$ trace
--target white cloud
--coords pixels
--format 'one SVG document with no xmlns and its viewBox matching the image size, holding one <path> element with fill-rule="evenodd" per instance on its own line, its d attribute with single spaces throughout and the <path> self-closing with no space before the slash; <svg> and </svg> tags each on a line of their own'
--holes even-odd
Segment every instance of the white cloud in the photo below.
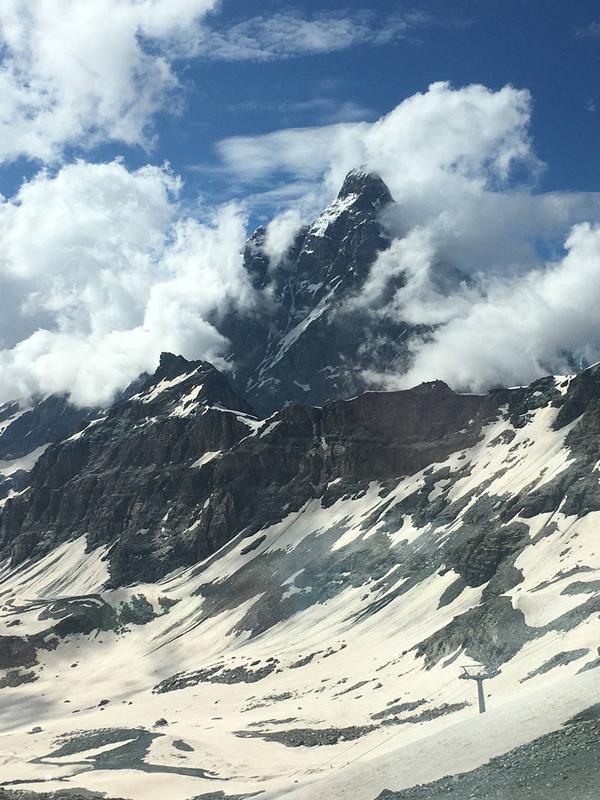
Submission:
<svg viewBox="0 0 600 800">
<path fill-rule="evenodd" d="M 417 12 L 391 15 L 384 18 L 369 9 L 322 12 L 307 16 L 292 10 L 249 18 L 232 25 L 226 30 L 205 27 L 198 38 L 196 51 L 205 58 L 220 60 L 257 60 L 261 61 L 292 58 L 309 54 L 320 54 L 341 51 L 357 45 L 382 45 L 410 37 L 415 29 L 431 21 L 425 15 Z"/>
<path fill-rule="evenodd" d="M 293 101 L 265 100 L 258 101 L 252 100 L 235 103 L 229 106 L 228 111 L 238 114 L 250 111 L 254 112 L 258 111 L 277 112 L 282 120 L 286 121 L 296 115 L 301 115 L 311 114 L 317 124 L 325 124 L 363 120 L 373 117 L 374 113 L 370 108 L 350 100 L 345 101 L 330 95 L 319 95 L 306 100 Z"/>
<path fill-rule="evenodd" d="M 403 238 L 393 240 L 389 249 L 381 252 L 371 269 L 368 277 L 359 295 L 349 301 L 349 306 L 368 310 L 382 318 L 388 317 L 400 319 L 409 326 L 426 325 L 431 326 L 446 322 L 455 317 L 466 305 L 474 290 L 467 286 L 461 275 L 450 274 L 450 280 L 444 280 L 448 270 L 447 265 L 440 265 L 432 232 L 426 228 L 415 227 Z M 390 299 L 387 291 L 391 280 L 397 286 Z"/>
<path fill-rule="evenodd" d="M 279 263 L 291 245 L 294 237 L 302 225 L 302 219 L 300 211 L 296 208 L 284 210 L 280 215 L 278 215 L 267 225 L 264 249 L 270 260 L 271 265 L 274 267 Z"/>
<path fill-rule="evenodd" d="M 235 23 L 220 21 L 215 12 L 223 6 L 221 0 L 33 0 L 4 0 L 0 5 L 0 162 L 23 156 L 49 163 L 59 161 L 69 146 L 89 148 L 110 140 L 148 148 L 153 144 L 155 115 L 161 111 L 176 111 L 181 108 L 180 82 L 175 68 L 179 59 L 232 60 L 270 60 L 333 52 L 359 45 L 382 45 L 412 36 L 415 29 L 433 22 L 419 11 L 382 17 L 371 10 L 343 10 L 304 15 L 294 9 L 247 18 Z M 361 108 L 350 102 L 331 112 L 329 119 L 355 119 Z"/>
<path fill-rule="evenodd" d="M 275 195 L 286 201 L 281 185 L 288 185 L 291 202 L 314 212 L 336 193 L 346 173 L 361 163 L 384 178 L 397 202 L 384 219 L 393 236 L 403 236 L 415 227 L 432 229 L 437 249 L 443 251 L 445 258 L 470 274 L 494 269 L 519 271 L 539 261 L 538 239 L 549 247 L 560 247 L 569 227 L 598 213 L 597 197 L 581 193 L 535 194 L 531 189 L 543 168 L 532 147 L 528 129 L 531 113 L 530 93 L 508 86 L 496 92 L 477 84 L 454 90 L 448 83 L 435 83 L 425 92 L 408 98 L 375 123 L 350 123 L 311 128 L 283 130 L 261 136 L 228 138 L 218 145 L 226 169 L 238 180 L 250 182 L 263 181 L 279 188 L 270 190 L 268 197 Z M 520 174 L 520 183 L 515 186 L 512 177 Z"/>
<path fill-rule="evenodd" d="M 151 137 L 153 116 L 170 101 L 179 83 L 173 69 L 173 58 L 191 52 L 201 20 L 219 0 L 34 0 L 3 0 L 0 7 L 0 161 L 13 159 L 21 155 L 48 162 L 59 159 L 65 146 L 78 144 L 88 148 L 104 140 L 116 140 L 129 144 L 148 145 Z"/>
<path fill-rule="evenodd" d="M 360 163 L 381 174 L 396 195 L 401 196 L 411 189 L 417 195 L 421 187 L 440 179 L 439 195 L 458 181 L 477 187 L 491 180 L 505 181 L 515 163 L 523 162 L 532 169 L 539 165 L 532 152 L 528 134 L 531 100 L 528 92 L 508 86 L 496 92 L 480 85 L 472 85 L 455 91 L 448 83 L 432 83 L 427 92 L 415 94 L 402 102 L 392 112 L 373 123 L 346 123 L 322 127 L 284 130 L 256 137 L 232 137 L 219 143 L 218 148 L 226 167 L 236 176 L 250 180 L 280 173 L 316 178 L 325 177 L 331 190 L 338 186 L 349 169 Z"/>
<path fill-rule="evenodd" d="M 523 384 L 548 373 L 561 374 L 572 371 L 573 362 L 595 362 L 600 360 L 600 332 L 596 315 L 600 300 L 600 227 L 584 223 L 574 227 L 566 241 L 566 255 L 559 261 L 527 272 L 511 280 L 496 277 L 488 282 L 483 295 L 469 297 L 456 315 L 426 340 L 415 345 L 415 364 L 405 376 L 386 375 L 381 382 L 389 388 L 407 387 L 425 380 L 443 378 L 456 388 L 477 391 L 500 385 Z"/>
<path fill-rule="evenodd" d="M 241 263 L 245 235 L 245 218 L 233 204 L 217 210 L 206 223 L 185 215 L 177 202 L 181 182 L 166 168 L 146 167 L 131 173 L 122 163 L 92 164 L 77 162 L 52 175 L 43 172 L 24 184 L 16 197 L 0 204 L 0 236 L 4 244 L 0 256 L 0 283 L 10 289 L 12 303 L 4 309 L 1 330 L 0 370 L 2 398 L 23 397 L 38 393 L 66 392 L 79 404 L 103 403 L 143 371 L 153 369 L 163 349 L 219 363 L 227 344 L 215 327 L 220 312 L 230 303 L 246 308 L 254 299 Z"/>
<path fill-rule="evenodd" d="M 302 221 L 338 190 L 346 171 L 363 163 L 386 179 L 397 200 L 382 219 L 395 243 L 379 258 L 362 293 L 355 301 L 378 315 L 433 329 L 426 338 L 414 342 L 414 365 L 408 376 L 376 376 L 390 387 L 440 376 L 459 388 L 479 389 L 492 384 L 524 382 L 549 369 L 565 369 L 567 356 L 600 358 L 594 314 L 598 298 L 600 196 L 580 193 L 535 194 L 532 187 L 541 167 L 529 140 L 530 96 L 509 86 L 497 92 L 475 85 L 456 90 L 438 83 L 410 98 L 377 122 L 280 131 L 267 136 L 225 140 L 220 148 L 228 170 L 240 180 L 265 180 L 273 189 L 255 199 L 284 209 L 267 228 L 267 248 L 274 261 L 281 257 Z M 148 166 L 132 172 L 122 163 L 92 164 L 80 161 L 53 172 L 43 171 L 23 185 L 15 197 L 0 202 L 0 283 L 4 312 L 0 320 L 0 385 L 3 398 L 67 391 L 78 404 L 105 402 L 142 371 L 153 368 L 162 349 L 219 362 L 228 346 L 218 331 L 219 315 L 231 302 L 246 310 L 256 302 L 241 262 L 246 220 L 238 207 L 228 205 L 202 221 L 180 207 L 181 180 L 165 167 Z M 525 181 L 516 186 L 512 178 L 517 165 Z"/>
<path fill-rule="evenodd" d="M 594 20 L 584 26 L 580 27 L 575 30 L 575 37 L 583 39 L 587 38 L 596 39 L 600 38 L 600 21 Z"/>
</svg>

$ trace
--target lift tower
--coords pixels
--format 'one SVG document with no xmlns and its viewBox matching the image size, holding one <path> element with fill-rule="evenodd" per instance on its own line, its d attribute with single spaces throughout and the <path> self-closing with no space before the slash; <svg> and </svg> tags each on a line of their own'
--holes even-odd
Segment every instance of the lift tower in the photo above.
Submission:
<svg viewBox="0 0 600 800">
<path fill-rule="evenodd" d="M 499 670 L 490 670 L 483 665 L 479 664 L 476 664 L 462 667 L 463 672 L 459 677 L 464 680 L 473 680 L 477 682 L 478 700 L 480 714 L 485 713 L 486 709 L 485 702 L 485 697 L 483 687 L 484 680 L 490 679 L 499 674 Z"/>
</svg>

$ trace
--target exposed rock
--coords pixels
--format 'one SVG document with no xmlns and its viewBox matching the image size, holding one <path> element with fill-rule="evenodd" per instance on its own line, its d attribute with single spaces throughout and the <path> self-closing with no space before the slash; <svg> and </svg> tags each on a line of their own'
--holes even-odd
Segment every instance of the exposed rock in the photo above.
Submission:
<svg viewBox="0 0 600 800">
<path fill-rule="evenodd" d="M 235 385 L 261 413 L 268 415 L 287 402 L 321 404 L 329 400 L 345 398 L 364 390 L 366 385 L 360 374 L 363 367 L 376 368 L 376 359 L 389 365 L 390 358 L 407 350 L 403 335 L 407 326 L 389 320 L 377 324 L 370 314 L 348 307 L 348 302 L 361 289 L 379 252 L 389 247 L 390 241 L 382 227 L 380 216 L 392 199 L 388 188 L 378 176 L 356 169 L 347 176 L 337 198 L 314 223 L 299 230 L 281 263 L 270 263 L 264 248 L 265 230 L 260 228 L 251 238 L 245 251 L 245 265 L 256 288 L 260 290 L 269 285 L 272 302 L 256 309 L 254 319 L 233 313 L 224 321 L 223 332 L 232 342 Z M 388 344 L 382 345 L 384 327 Z"/>
<path fill-rule="evenodd" d="M 588 649 L 579 649 L 577 650 L 560 652 L 555 655 L 536 669 L 532 671 L 520 681 L 522 683 L 538 675 L 544 674 L 559 666 L 563 666 L 580 659 L 584 657 L 589 651 Z"/>
<path fill-rule="evenodd" d="M 362 726 L 351 726 L 340 728 L 302 728 L 278 731 L 240 731 L 235 734 L 242 738 L 260 738 L 270 741 L 276 741 L 288 747 L 302 747 L 331 746 L 343 741 L 353 741 L 369 733 L 377 727 L 373 725 L 364 725 Z"/>
<path fill-rule="evenodd" d="M 33 763 L 43 763 L 48 760 L 69 756 L 71 763 L 77 763 L 76 756 L 85 754 L 82 763 L 95 769 L 104 770 L 132 769 L 152 774 L 181 775 L 206 779 L 214 777 L 214 773 L 201 768 L 148 763 L 148 752 L 154 740 L 165 735 L 158 732 L 148 731 L 142 728 L 106 728 L 97 730 L 81 731 L 61 737 L 53 751 L 42 758 L 35 759 Z M 86 751 L 100 749 L 97 753 L 90 756 Z M 115 747 L 104 749 L 106 745 L 116 745 Z"/>
<path fill-rule="evenodd" d="M 10 669 L 18 667 L 30 667 L 36 664 L 37 660 L 35 647 L 28 638 L 13 636 L 0 636 L 0 669 Z"/>
<path fill-rule="evenodd" d="M 395 703 L 390 705 L 381 711 L 371 715 L 372 719 L 384 719 L 388 717 L 398 715 L 415 709 L 427 702 L 423 699 L 414 701 L 410 701 L 401 703 Z"/>
<path fill-rule="evenodd" d="M 29 557 L 41 555 L 65 539 L 87 533 L 90 546 L 118 540 L 118 546 L 111 551 L 111 566 L 115 583 L 154 578 L 183 563 L 193 563 L 204 552 L 211 553 L 212 543 L 199 542 L 189 533 L 190 513 L 206 496 L 209 485 L 206 469 L 192 467 L 205 453 L 226 450 L 249 433 L 247 404 L 235 395 L 225 378 L 206 362 L 191 362 L 164 354 L 157 372 L 142 383 L 135 395 L 119 400 L 107 413 L 105 417 L 86 428 L 84 432 L 48 449 L 33 468 L 30 492 L 7 501 L 0 523 L 0 552 L 10 553 L 15 565 Z M 172 516 L 169 527 L 174 535 L 166 535 L 162 521 L 168 509 Z"/>
<path fill-rule="evenodd" d="M 86 424 L 97 413 L 88 409 L 79 409 L 69 403 L 64 396 L 52 395 L 45 398 L 33 401 L 30 406 L 22 408 L 17 402 L 0 405 L 0 461 L 8 461 L 24 457 L 41 446 L 60 441 L 68 437 Z"/>
<path fill-rule="evenodd" d="M 564 800 L 595 800 L 600 779 L 600 725 L 597 708 L 578 715 L 561 730 L 550 733 L 505 754 L 492 759 L 482 766 L 470 772 L 451 775 L 429 784 L 416 786 L 398 791 L 387 790 L 378 795 L 377 800 L 438 800 L 443 797 L 449 797 L 455 800 L 468 800 L 472 798 L 485 798 L 489 800 Z"/>
<path fill-rule="evenodd" d="M 242 529 L 251 534 L 281 518 L 283 508 L 298 509 L 309 499 L 323 495 L 329 482 L 341 478 L 346 485 L 409 475 L 461 448 L 473 445 L 481 435 L 482 426 L 498 412 L 491 397 L 457 395 L 441 382 L 428 383 L 404 392 L 372 393 L 321 408 L 289 407 L 264 424 L 255 436 L 248 435 L 257 425 L 246 422 L 245 404 L 234 396 L 223 377 L 207 364 L 165 357 L 157 373 L 132 397 L 115 404 L 106 417 L 76 438 L 50 448 L 33 470 L 31 491 L 8 502 L 0 520 L 0 541 L 16 563 L 33 554 L 40 555 L 66 538 L 88 533 L 89 546 L 111 541 L 110 567 L 113 584 L 156 579 L 177 566 L 191 564 L 219 549 Z M 218 451 L 222 457 L 209 459 L 200 469 L 192 465 L 204 454 Z M 223 398 L 217 411 L 217 397 Z"/>
<path fill-rule="evenodd" d="M 178 674 L 164 680 L 155 687 L 154 691 L 159 694 L 182 689 L 204 682 L 225 684 L 244 683 L 253 683 L 261 680 L 274 672 L 279 662 L 275 660 L 255 670 L 241 666 L 230 669 L 223 669 L 222 665 L 192 672 Z"/>
<path fill-rule="evenodd" d="M 479 663 L 493 669 L 513 657 L 521 648 L 525 642 L 541 634 L 539 630 L 533 631 L 526 625 L 522 611 L 513 608 L 509 598 L 500 596 L 489 600 L 486 605 L 479 605 L 456 617 L 447 625 L 419 644 L 416 649 L 417 653 L 424 656 L 427 662 L 432 665 L 447 657 L 459 649 Z"/>
<path fill-rule="evenodd" d="M 9 670 L 3 678 L 0 678 L 0 689 L 7 688 L 14 688 L 24 684 L 35 682 L 39 677 L 33 672 L 24 672 L 17 670 Z"/>
</svg>

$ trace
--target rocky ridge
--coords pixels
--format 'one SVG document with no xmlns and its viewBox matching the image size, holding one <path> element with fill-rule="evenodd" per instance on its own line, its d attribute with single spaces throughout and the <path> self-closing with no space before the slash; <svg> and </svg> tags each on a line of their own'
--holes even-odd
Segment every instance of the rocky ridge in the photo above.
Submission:
<svg viewBox="0 0 600 800">
<path fill-rule="evenodd" d="M 392 360 L 401 368 L 408 363 L 408 340 L 421 329 L 388 317 L 380 317 L 352 302 L 361 292 L 378 255 L 390 246 L 390 239 L 382 222 L 382 215 L 393 200 L 388 188 L 379 176 L 362 170 L 354 170 L 348 174 L 337 197 L 316 220 L 298 231 L 287 251 L 278 261 L 272 262 L 265 247 L 266 230 L 260 227 L 249 240 L 245 253 L 245 266 L 254 286 L 266 298 L 249 318 L 232 313 L 219 327 L 231 341 L 232 379 L 237 390 L 248 399 L 261 415 L 273 413 L 286 403 L 317 404 L 353 396 L 369 387 L 362 371 L 388 367 Z M 400 275 L 389 291 L 403 285 Z"/>
</svg>

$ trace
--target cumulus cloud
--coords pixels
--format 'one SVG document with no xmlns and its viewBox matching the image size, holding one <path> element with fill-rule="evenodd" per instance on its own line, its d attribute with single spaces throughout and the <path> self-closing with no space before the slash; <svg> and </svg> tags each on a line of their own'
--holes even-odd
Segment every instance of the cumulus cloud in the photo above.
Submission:
<svg viewBox="0 0 600 800">
<path fill-rule="evenodd" d="M 157 111 L 177 111 L 182 105 L 176 65 L 182 59 L 224 60 L 229 61 L 286 59 L 305 55 L 329 53 L 360 45 L 382 45 L 410 37 L 415 29 L 434 23 L 419 11 L 382 17 L 371 10 L 343 10 L 306 15 L 291 9 L 232 22 L 213 13 L 222 9 L 221 0 L 32 0 L 4 0 L 0 5 L 0 162 L 23 156 L 49 163 L 59 160 L 68 146 L 91 148 L 107 140 L 149 148 L 153 142 L 153 121 Z M 330 119 L 355 119 L 360 108 L 347 102 Z"/>
<path fill-rule="evenodd" d="M 432 232 L 426 228 L 415 227 L 403 238 L 393 240 L 389 249 L 381 252 L 371 269 L 368 277 L 359 294 L 348 301 L 349 309 L 356 308 L 370 311 L 381 318 L 401 319 L 408 326 L 434 326 L 447 322 L 465 309 L 476 290 L 466 283 L 465 274 L 439 261 Z"/>
<path fill-rule="evenodd" d="M 397 200 L 395 220 L 388 220 L 396 233 L 435 218 L 441 227 L 449 214 L 453 221 L 445 224 L 449 230 L 461 216 L 468 221 L 480 207 L 481 198 L 485 196 L 485 212 L 490 223 L 508 193 L 516 197 L 511 177 L 518 172 L 532 184 L 543 168 L 532 147 L 528 129 L 531 113 L 531 98 L 528 92 L 508 86 L 496 92 L 478 84 L 456 89 L 446 82 L 431 84 L 427 91 L 410 96 L 377 122 L 342 123 L 311 128 L 289 129 L 253 137 L 232 137 L 219 142 L 218 149 L 225 167 L 236 179 L 252 183 L 260 180 L 294 184 L 311 182 L 313 209 L 335 194 L 349 170 L 361 164 L 383 177 Z M 561 205 L 560 201 L 547 200 L 546 206 Z M 518 223 L 519 215 L 516 207 L 511 217 Z M 499 225 L 503 224 L 505 214 L 499 213 Z M 530 190 L 526 187 L 523 197 L 530 198 Z"/>
<path fill-rule="evenodd" d="M 192 52 L 202 18 L 217 5 L 217 0 L 59 0 L 3 0 L 0 8 L 0 161 L 13 159 L 21 155 L 48 162 L 58 159 L 65 146 L 77 144 L 89 147 L 106 140 L 117 140 L 130 145 L 148 145 L 152 135 L 152 116 L 170 101 L 179 82 L 172 66 L 175 58 Z"/>
<path fill-rule="evenodd" d="M 349 170 L 362 163 L 380 174 L 398 196 L 438 180 L 440 196 L 457 181 L 467 181 L 476 188 L 489 180 L 506 181 L 514 164 L 524 163 L 533 171 L 539 164 L 532 151 L 528 133 L 531 105 L 530 93 L 508 86 L 496 92 L 480 85 L 472 85 L 456 91 L 445 81 L 431 84 L 427 91 L 407 98 L 391 112 L 374 123 L 345 123 L 321 127 L 284 130 L 256 137 L 231 137 L 220 142 L 218 148 L 227 169 L 238 177 L 251 181 L 278 173 L 315 178 L 325 177 L 330 190 L 335 190 Z"/>
<path fill-rule="evenodd" d="M 361 164 L 381 174 L 397 199 L 381 218 L 394 242 L 376 262 L 360 295 L 352 301 L 382 320 L 387 316 L 421 331 L 412 341 L 413 366 L 407 376 L 390 373 L 372 379 L 389 387 L 442 377 L 458 388 L 476 390 L 502 383 L 524 382 L 548 370 L 564 371 L 576 359 L 600 359 L 594 313 L 598 298 L 600 196 L 581 193 L 536 194 L 533 186 L 543 166 L 536 157 L 529 134 L 531 99 L 527 92 L 509 86 L 496 92 L 477 85 L 454 89 L 444 82 L 405 100 L 379 121 L 279 131 L 266 136 L 228 139 L 219 145 L 226 169 L 239 181 L 266 181 L 271 190 L 250 199 L 281 208 L 267 228 L 266 248 L 274 264 L 282 258 L 299 226 L 337 192 L 347 171 Z M 5 312 L 0 319 L 0 383 L 3 399 L 65 391 L 79 404 L 102 404 L 139 374 L 154 367 L 162 349 L 222 364 L 228 345 L 219 332 L 219 317 L 226 308 L 250 309 L 256 302 L 241 260 L 247 224 L 243 210 L 234 205 L 191 213 L 181 203 L 181 180 L 166 167 L 147 166 L 132 172 L 120 161 L 93 165 L 80 160 L 57 171 L 41 171 L 9 199 L 0 198 L 0 284 Z M 192 0 L 180 1 L 179 9 L 192 9 Z"/>
<path fill-rule="evenodd" d="M 387 375 L 380 381 L 388 388 L 408 387 L 424 381 L 442 377 L 455 387 L 464 390 L 481 391 L 493 386 L 528 383 L 533 379 L 550 373 L 561 374 L 572 372 L 574 364 L 588 364 L 600 360 L 600 332 L 597 319 L 597 309 L 600 302 L 600 226 L 583 223 L 573 228 L 565 243 L 566 255 L 560 260 L 527 272 L 509 281 L 496 276 L 486 284 L 483 294 L 467 297 L 461 309 L 454 306 L 455 316 L 423 340 L 414 341 L 414 365 L 406 375 Z"/>
<path fill-rule="evenodd" d="M 337 192 L 347 171 L 361 164 L 384 177 L 397 203 L 388 211 L 384 221 L 393 237 L 402 237 L 415 227 L 428 227 L 446 258 L 470 274 L 490 269 L 519 271 L 540 261 L 538 247 L 560 248 L 569 227 L 598 213 L 598 201 L 595 195 L 580 193 L 537 194 L 531 190 L 544 167 L 535 154 L 529 133 L 532 100 L 528 92 L 508 86 L 496 92 L 477 84 L 454 90 L 448 83 L 434 83 L 427 91 L 408 98 L 375 123 L 349 123 L 310 128 L 283 130 L 261 136 L 228 138 L 218 145 L 226 169 L 240 181 L 271 181 L 281 188 L 270 191 L 285 199 L 281 184 L 289 186 L 294 205 L 303 191 L 301 206 L 314 212 Z"/>
<path fill-rule="evenodd" d="M 144 370 L 154 369 L 161 351 L 170 350 L 191 358 L 205 358 L 219 364 L 228 344 L 217 330 L 219 313 L 231 304 L 247 309 L 254 299 L 241 262 L 245 236 L 245 217 L 235 205 L 225 205 L 204 221 L 185 214 L 179 203 L 180 181 L 168 168 L 147 167 L 131 172 L 119 160 L 106 164 L 76 163 L 62 168 L 57 174 L 42 172 L 23 185 L 17 196 L 0 204 L 0 236 L 4 244 L 0 256 L 0 285 L 9 289 L 12 303 L 4 309 L 0 331 L 0 367 L 2 399 L 21 398 L 40 393 L 66 392 L 76 404 L 103 404 Z"/>
</svg>

